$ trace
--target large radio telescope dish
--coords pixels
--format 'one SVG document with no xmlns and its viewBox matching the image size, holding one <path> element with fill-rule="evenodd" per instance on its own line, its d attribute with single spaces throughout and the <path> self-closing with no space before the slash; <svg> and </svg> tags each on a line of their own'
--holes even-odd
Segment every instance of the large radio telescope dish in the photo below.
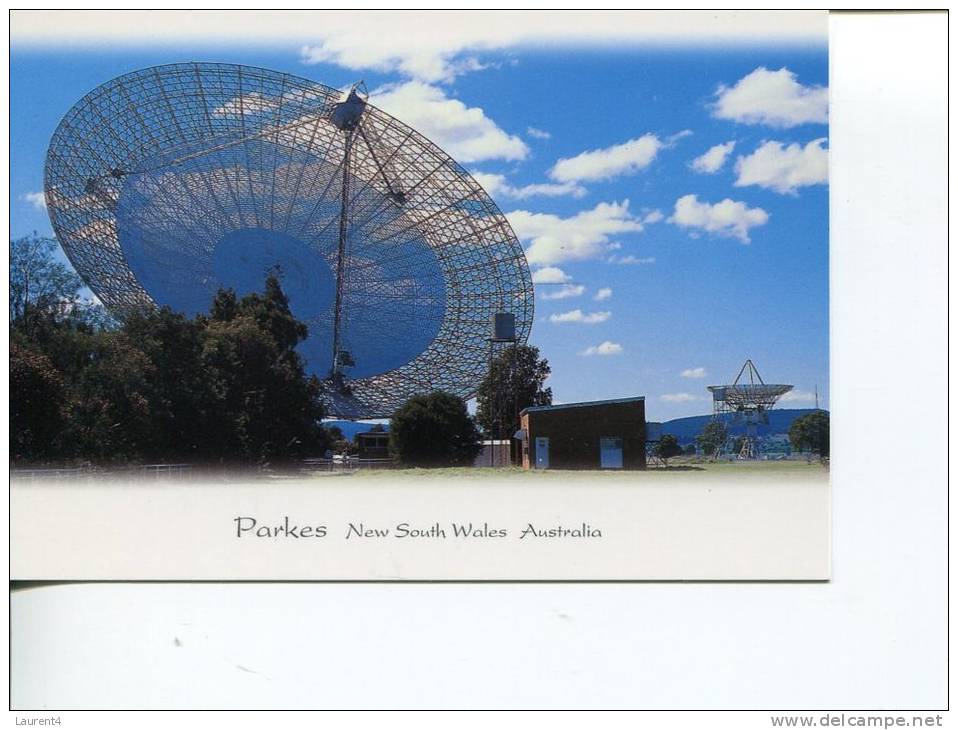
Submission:
<svg viewBox="0 0 958 730">
<path fill-rule="evenodd" d="M 218 287 L 232 287 L 239 295 L 261 290 L 267 273 L 277 270 L 295 315 L 309 326 L 309 338 L 299 346 L 309 372 L 324 380 L 329 414 L 350 418 L 388 416 L 412 395 L 439 389 L 467 398 L 474 394 L 487 368 L 490 323 L 495 313 L 514 314 L 518 342 L 527 340 L 533 317 L 532 281 L 520 244 L 498 207 L 470 175 L 432 142 L 353 92 L 344 100 L 340 91 L 284 73 L 232 64 L 188 63 L 149 68 L 121 76 L 93 90 L 67 113 L 53 136 L 45 167 L 45 194 L 53 228 L 70 261 L 100 300 L 116 315 L 144 305 L 166 305 L 190 315 L 207 311 Z"/>
</svg>

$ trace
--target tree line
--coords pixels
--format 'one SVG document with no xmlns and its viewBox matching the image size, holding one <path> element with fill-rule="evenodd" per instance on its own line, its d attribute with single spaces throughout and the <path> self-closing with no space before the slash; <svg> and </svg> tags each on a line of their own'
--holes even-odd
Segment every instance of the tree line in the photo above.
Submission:
<svg viewBox="0 0 958 730">
<path fill-rule="evenodd" d="M 830 419 L 828 412 L 817 410 L 794 419 L 790 426 L 788 436 L 792 450 L 813 454 L 824 460 L 829 457 L 830 441 L 829 427 Z M 719 420 L 710 420 L 695 438 L 695 444 L 689 444 L 683 450 L 674 434 L 664 434 L 656 447 L 655 454 L 667 462 L 668 458 L 682 454 L 695 454 L 697 449 L 708 458 L 717 458 L 729 442 L 729 431 L 726 424 Z M 741 450 L 741 436 L 732 443 L 732 450 L 735 454 Z"/>
<path fill-rule="evenodd" d="M 263 291 L 239 297 L 230 289 L 218 290 L 208 312 L 191 317 L 164 307 L 131 308 L 118 322 L 92 297 L 82 297 L 83 282 L 64 261 L 58 260 L 56 240 L 34 235 L 10 242 L 10 450 L 13 463 L 123 462 L 258 463 L 327 455 L 343 433 L 324 428 L 323 382 L 308 373 L 295 347 L 307 337 L 307 327 L 293 316 L 278 275 L 266 277 Z M 550 369 L 535 347 L 522 346 L 501 354 L 479 390 L 477 418 L 471 417 L 460 397 L 440 392 L 414 397 L 393 415 L 390 431 L 390 451 L 407 465 L 470 465 L 481 450 L 482 434 L 515 433 L 520 408 L 551 403 L 551 391 L 543 385 Z"/>
<path fill-rule="evenodd" d="M 98 303 L 80 297 L 81 282 L 67 266 L 55 259 L 56 242 L 33 235 L 11 243 L 10 332 L 10 419 L 11 457 L 14 463 L 87 460 L 101 463 L 122 461 L 259 462 L 323 453 L 330 437 L 320 423 L 325 414 L 320 397 L 323 385 L 314 377 L 307 377 L 296 345 L 306 337 L 306 327 L 295 319 L 276 276 L 267 277 L 263 291 L 238 298 L 232 290 L 218 290 L 208 313 L 189 317 L 166 308 L 145 307 L 129 311 L 120 323 L 112 320 Z"/>
</svg>

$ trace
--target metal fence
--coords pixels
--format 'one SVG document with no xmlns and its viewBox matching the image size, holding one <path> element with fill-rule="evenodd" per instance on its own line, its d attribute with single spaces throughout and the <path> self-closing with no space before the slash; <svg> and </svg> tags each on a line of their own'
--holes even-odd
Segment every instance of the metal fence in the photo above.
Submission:
<svg viewBox="0 0 958 730">
<path fill-rule="evenodd" d="M 377 459 L 362 459 L 355 457 L 347 457 L 340 459 L 323 459 L 307 460 L 302 463 L 300 471 L 338 472 L 365 469 L 389 469 L 398 468 L 399 464 L 396 460 L 387 458 Z"/>
<path fill-rule="evenodd" d="M 32 482 L 62 482 L 113 481 L 125 479 L 162 481 L 195 480 L 214 477 L 259 478 L 280 478 L 329 473 L 350 473 L 358 470 L 398 468 L 399 463 L 391 459 L 363 459 L 348 457 L 343 459 L 309 459 L 277 465 L 228 466 L 184 463 L 138 465 L 117 467 L 85 465 L 72 467 L 16 468 L 10 470 L 10 480 L 17 483 Z"/>
</svg>

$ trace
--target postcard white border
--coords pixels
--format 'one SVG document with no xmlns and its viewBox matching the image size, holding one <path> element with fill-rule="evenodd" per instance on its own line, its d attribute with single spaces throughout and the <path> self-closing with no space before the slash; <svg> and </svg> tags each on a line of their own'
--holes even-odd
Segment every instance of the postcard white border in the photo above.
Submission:
<svg viewBox="0 0 958 730">
<path fill-rule="evenodd" d="M 939 708 L 946 703 L 947 416 L 941 399 L 902 400 L 901 384 L 918 381 L 931 393 L 946 393 L 946 252 L 944 194 L 945 109 L 938 102 L 946 84 L 946 16 L 849 14 L 831 17 L 832 170 L 847 169 L 853 178 L 832 175 L 832 409 L 843 416 L 834 423 L 834 577 L 823 584 L 565 585 L 147 585 L 67 586 L 14 595 L 15 665 L 28 667 L 13 686 L 22 702 L 41 698 L 51 706 L 204 706 L 729 708 L 766 710 L 753 717 L 736 713 L 708 717 L 713 727 L 768 726 L 768 710 L 857 707 Z M 185 622 L 208 634 L 207 651 L 180 662 L 171 631 Z M 252 662 L 259 671 L 288 666 L 269 682 L 234 667 Z M 97 727 L 121 726 L 129 717 L 95 717 Z M 234 717 L 237 727 L 260 725 L 261 717 Z M 166 725 L 166 717 L 136 719 L 146 727 Z"/>
</svg>

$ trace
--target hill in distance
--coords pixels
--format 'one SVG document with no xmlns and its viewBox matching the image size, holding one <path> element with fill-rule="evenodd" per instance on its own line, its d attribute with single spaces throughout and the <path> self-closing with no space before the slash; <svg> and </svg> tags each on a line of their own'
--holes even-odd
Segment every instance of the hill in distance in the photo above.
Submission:
<svg viewBox="0 0 958 730">
<path fill-rule="evenodd" d="M 370 430 L 380 422 L 349 421 L 343 420 L 329 420 L 323 422 L 323 426 L 330 428 L 334 426 L 338 426 L 344 434 L 344 438 L 348 440 L 353 440 L 356 433 L 365 432 Z M 381 424 L 388 433 L 389 427 L 388 422 Z"/>
<path fill-rule="evenodd" d="M 673 419 L 662 423 L 662 434 L 674 434 L 681 445 L 695 442 L 696 437 L 711 419 L 712 414 Z M 787 434 L 792 422 L 798 417 L 814 412 L 814 409 L 773 409 L 769 414 L 769 424 L 759 426 L 758 430 L 759 436 L 768 436 L 780 434 Z M 341 429 L 346 439 L 353 440 L 356 433 L 370 430 L 376 423 L 372 422 L 336 420 L 324 421 L 325 427 L 337 426 Z M 731 434 L 736 435 L 744 432 L 744 426 L 732 424 L 734 414 L 724 414 L 722 419 L 726 421 Z M 383 423 L 384 428 L 388 431 L 389 427 L 388 423 Z"/>
<path fill-rule="evenodd" d="M 695 438 L 712 418 L 711 414 L 706 415 L 687 417 L 670 420 L 662 423 L 662 434 L 674 434 L 681 445 L 695 442 Z M 769 424 L 758 426 L 758 435 L 764 437 L 781 434 L 786 435 L 793 421 L 798 418 L 815 411 L 815 409 L 774 409 L 769 412 Z M 722 414 L 722 418 L 726 423 L 730 434 L 737 435 L 745 432 L 744 425 L 733 423 L 734 414 Z"/>
</svg>

